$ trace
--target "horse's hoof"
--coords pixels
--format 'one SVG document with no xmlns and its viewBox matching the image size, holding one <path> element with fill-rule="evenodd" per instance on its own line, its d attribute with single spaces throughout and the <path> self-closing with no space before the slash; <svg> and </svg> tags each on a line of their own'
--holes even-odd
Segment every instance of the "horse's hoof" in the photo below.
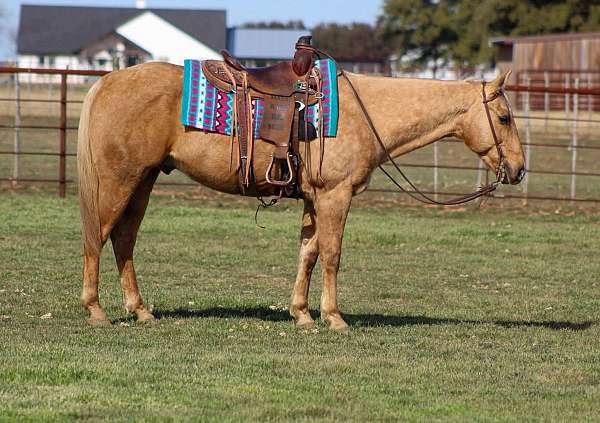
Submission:
<svg viewBox="0 0 600 423">
<path fill-rule="evenodd" d="M 137 324 L 148 326 L 158 325 L 158 321 L 156 318 L 152 317 L 150 318 L 142 319 L 138 319 L 137 322 Z"/>
<path fill-rule="evenodd" d="M 322 320 L 326 323 L 330 331 L 347 335 L 350 334 L 350 328 L 346 322 L 339 316 L 334 315 L 326 317 L 322 316 Z"/>
<path fill-rule="evenodd" d="M 99 307 L 91 307 L 87 310 L 89 310 L 90 316 L 87 320 L 88 325 L 99 327 L 104 326 L 110 326 L 111 323 L 103 309 Z"/>
<path fill-rule="evenodd" d="M 349 326 L 344 322 L 342 323 L 344 324 L 333 324 L 329 325 L 329 329 L 330 331 L 344 335 L 350 335 L 351 331 Z"/>
<path fill-rule="evenodd" d="M 313 319 L 309 317 L 304 317 L 304 316 L 295 321 L 295 327 L 300 330 L 311 330 L 315 328 L 315 323 Z"/>
<path fill-rule="evenodd" d="M 140 324 L 149 325 L 156 324 L 157 322 L 156 318 L 148 311 L 146 310 L 142 310 L 144 311 L 138 311 L 137 314 L 137 322 Z"/>
</svg>

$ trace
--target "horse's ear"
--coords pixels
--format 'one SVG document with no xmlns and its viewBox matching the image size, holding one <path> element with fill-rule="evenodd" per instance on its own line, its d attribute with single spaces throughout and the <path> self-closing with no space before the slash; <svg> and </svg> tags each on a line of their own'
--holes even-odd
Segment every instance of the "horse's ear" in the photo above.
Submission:
<svg viewBox="0 0 600 423">
<path fill-rule="evenodd" d="M 497 96 L 503 88 L 508 80 L 511 73 L 510 69 L 501 72 L 494 80 L 487 83 L 486 86 L 486 97 L 491 98 Z"/>
</svg>

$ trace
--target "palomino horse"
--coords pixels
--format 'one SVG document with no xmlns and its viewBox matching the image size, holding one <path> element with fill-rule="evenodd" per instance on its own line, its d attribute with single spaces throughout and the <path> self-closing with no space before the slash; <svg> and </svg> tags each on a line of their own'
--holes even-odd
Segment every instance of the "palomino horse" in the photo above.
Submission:
<svg viewBox="0 0 600 423">
<path fill-rule="evenodd" d="M 231 144 L 228 136 L 187 130 L 180 123 L 183 68 L 169 64 L 149 63 L 109 74 L 95 84 L 86 97 L 79 126 L 78 161 L 84 246 L 84 260 L 82 304 L 90 313 L 89 323 L 104 324 L 109 320 L 100 305 L 98 294 L 99 261 L 102 247 L 110 236 L 112 242 L 127 311 L 136 314 L 139 321 L 150 321 L 154 318 L 143 302 L 139 292 L 132 257 L 137 234 L 147 206 L 152 188 L 161 169 L 176 168 L 203 185 L 219 191 L 234 194 L 240 194 L 237 170 L 230 163 Z M 500 94 L 507 76 L 506 72 L 484 86 L 492 119 L 489 123 L 482 100 L 482 82 L 468 81 L 455 82 L 348 75 L 369 112 L 390 156 L 396 157 L 449 136 L 458 137 L 492 169 L 496 169 L 500 161 L 490 128 L 493 123 L 503 153 L 506 172 L 504 183 L 518 183 L 524 176 L 524 158 L 516 127 L 506 97 Z M 352 197 L 366 190 L 374 169 L 388 157 L 374 137 L 346 80 L 339 78 L 340 115 L 337 139 L 326 139 L 323 153 L 315 142 L 310 149 L 300 146 L 301 157 L 300 180 L 304 201 L 298 269 L 291 302 L 290 312 L 298 327 L 310 327 L 315 324 L 309 313 L 308 296 L 311 274 L 318 257 L 322 266 L 323 289 L 320 307 L 321 317 L 332 330 L 344 331 L 348 328 L 337 305 L 336 288 L 344 228 Z M 263 178 L 275 146 L 265 142 L 256 142 L 254 160 L 259 190 L 264 196 L 275 194 Z M 305 163 L 318 163 L 322 156 L 321 175 L 317 166 Z"/>
</svg>

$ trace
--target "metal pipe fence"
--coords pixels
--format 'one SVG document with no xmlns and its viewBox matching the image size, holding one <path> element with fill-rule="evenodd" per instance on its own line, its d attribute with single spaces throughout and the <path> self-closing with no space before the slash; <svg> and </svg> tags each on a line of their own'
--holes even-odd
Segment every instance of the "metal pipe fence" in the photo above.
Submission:
<svg viewBox="0 0 600 423">
<path fill-rule="evenodd" d="M 52 182 L 58 182 L 58 193 L 59 197 L 65 197 L 67 183 L 74 182 L 66 179 L 66 163 L 67 153 L 66 149 L 67 131 L 76 130 L 78 127 L 67 126 L 68 82 L 67 78 L 72 75 L 101 77 L 107 73 L 103 71 L 81 70 L 37 69 L 6 67 L 0 67 L 0 74 L 8 74 L 13 76 L 15 88 L 15 98 L 0 98 L 0 102 L 7 101 L 16 102 L 14 124 L 0 124 L 0 129 L 15 129 L 15 134 L 13 151 L 0 151 L 2 155 L 10 154 L 14 156 L 13 174 L 11 178 L 0 178 L 0 181 L 9 181 L 14 185 L 19 182 L 39 182 L 43 183 Z M 56 100 L 48 99 L 21 99 L 21 82 L 19 76 L 22 74 L 60 75 L 60 98 Z M 20 163 L 18 158 L 22 155 L 36 155 L 59 156 L 58 179 L 20 178 Z M 21 129 L 58 130 L 58 153 L 38 152 L 21 152 Z M 21 104 L 26 102 L 39 103 L 55 103 L 60 105 L 60 118 L 58 125 L 32 125 L 22 124 Z"/>
<path fill-rule="evenodd" d="M 519 127 L 528 165 L 528 175 L 518 192 L 494 193 L 493 197 L 517 199 L 580 202 L 600 202 L 600 167 L 594 164 L 600 162 L 600 114 L 587 106 L 600 103 L 600 89 L 598 85 L 583 84 L 576 78 L 567 85 L 561 86 L 551 85 L 548 78 L 540 83 L 538 79 L 525 79 L 519 84 L 506 87 L 508 92 L 521 95 L 515 114 Z M 15 131 L 11 149 L 8 142 L 0 143 L 0 162 L 3 157 L 13 157 L 10 173 L 0 175 L 0 182 L 12 184 L 57 184 L 59 196 L 64 197 L 68 185 L 75 183 L 75 177 L 67 175 L 68 164 L 76 154 L 67 151 L 67 134 L 78 128 L 68 120 L 79 116 L 68 116 L 68 106 L 82 105 L 82 100 L 69 98 L 69 76 L 78 76 L 77 83 L 83 77 L 102 77 L 107 71 L 36 69 L 0 67 L 0 75 L 10 75 L 15 95 L 8 95 L 5 90 L 0 93 L 0 103 L 14 103 L 14 115 L 11 123 L 5 119 L 0 122 L 0 131 Z M 433 143 L 431 156 L 411 154 L 401 159 L 400 164 L 426 180 L 423 192 L 439 197 L 463 194 L 475 185 L 485 184 L 490 176 L 480 163 L 470 165 L 447 163 L 448 157 L 443 154 L 444 144 L 451 145 L 461 141 L 452 139 L 439 143 Z M 41 98 L 23 95 L 24 91 L 19 76 L 27 73 L 53 75 L 58 75 L 60 79 L 59 90 L 47 90 L 58 94 L 60 98 Z M 56 177 L 32 177 L 22 174 L 23 168 L 19 159 L 33 156 L 58 158 Z M 56 141 L 57 151 L 22 150 L 23 131 L 57 131 Z M 23 118 L 22 107 L 31 104 L 59 105 L 58 124 L 35 123 Z M 568 192 L 560 196 L 555 193 L 539 192 L 532 188 L 531 181 L 538 181 L 551 186 L 550 178 L 562 178 L 569 177 Z M 469 186 L 448 185 L 446 176 L 451 173 L 460 174 L 460 179 L 473 179 Z M 591 189 L 591 194 L 580 196 L 578 182 L 581 178 L 594 180 L 588 186 L 598 186 L 597 190 Z M 175 187 L 192 187 L 198 185 L 192 182 L 167 180 L 159 181 L 159 185 Z M 568 99 L 559 110 L 553 107 L 553 95 L 564 98 L 567 94 Z M 563 163 L 563 168 L 550 168 L 542 166 L 548 160 Z M 373 185 L 369 192 L 391 193 L 396 191 Z M 11 85 L 0 79 L 0 87 Z M 593 158 L 591 166 L 588 162 L 595 153 L 598 159 Z M 540 108 L 539 95 L 543 100 Z"/>
</svg>

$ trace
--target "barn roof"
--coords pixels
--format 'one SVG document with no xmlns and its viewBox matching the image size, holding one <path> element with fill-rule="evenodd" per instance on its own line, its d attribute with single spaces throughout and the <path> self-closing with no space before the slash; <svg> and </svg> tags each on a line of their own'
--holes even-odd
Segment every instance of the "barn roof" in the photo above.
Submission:
<svg viewBox="0 0 600 423">
<path fill-rule="evenodd" d="M 580 32 L 576 33 L 563 33 L 543 35 L 527 36 L 503 37 L 496 37 L 490 38 L 490 44 L 509 45 L 520 43 L 531 43 L 550 42 L 578 40 L 587 39 L 600 38 L 600 32 Z"/>
<path fill-rule="evenodd" d="M 18 53 L 39 55 L 48 54 L 74 54 L 112 32 L 122 24 L 141 14 L 149 11 L 157 15 L 209 47 L 216 50 L 225 49 L 227 32 L 226 25 L 226 12 L 222 10 L 155 9 L 87 7 L 23 5 L 21 9 L 18 37 Z"/>
</svg>

